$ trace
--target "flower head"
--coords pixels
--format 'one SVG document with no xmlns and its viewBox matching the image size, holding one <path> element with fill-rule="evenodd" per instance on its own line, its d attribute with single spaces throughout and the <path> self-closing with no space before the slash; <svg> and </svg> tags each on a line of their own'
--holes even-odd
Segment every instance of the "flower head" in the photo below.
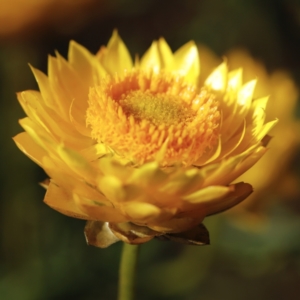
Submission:
<svg viewBox="0 0 300 300">
<path fill-rule="evenodd" d="M 245 199 L 253 190 L 248 183 L 230 183 L 255 164 L 266 151 L 267 133 L 277 121 L 264 122 L 267 97 L 253 99 L 256 80 L 243 83 L 241 69 L 229 71 L 226 61 L 220 65 L 200 84 L 200 66 L 197 48 L 193 42 L 189 42 L 173 53 L 164 39 L 155 40 L 147 52 L 133 63 L 125 45 L 115 31 L 107 46 L 101 48 L 97 54 L 93 55 L 75 42 L 71 41 L 67 61 L 57 53 L 55 58 L 49 56 L 48 77 L 32 67 L 41 92 L 27 91 L 18 94 L 18 98 L 28 117 L 19 121 L 25 131 L 14 138 L 19 148 L 45 170 L 51 180 L 42 184 L 48 189 L 44 201 L 53 208 L 66 215 L 88 220 L 85 231 L 88 243 L 104 248 L 119 239 L 129 243 L 143 243 L 155 237 L 171 239 L 196 244 L 208 243 L 207 231 L 201 223 L 206 216 L 228 209 Z"/>
</svg>

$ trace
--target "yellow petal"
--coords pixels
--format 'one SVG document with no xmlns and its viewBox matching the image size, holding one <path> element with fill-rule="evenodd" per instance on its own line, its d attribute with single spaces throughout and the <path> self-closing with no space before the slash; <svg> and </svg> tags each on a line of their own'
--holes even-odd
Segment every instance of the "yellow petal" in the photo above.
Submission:
<svg viewBox="0 0 300 300">
<path fill-rule="evenodd" d="M 161 60 L 158 47 L 158 44 L 155 40 L 150 47 L 142 57 L 140 63 L 140 68 L 144 70 L 152 70 L 155 72 L 159 72 L 162 66 Z"/>
<path fill-rule="evenodd" d="M 225 91 L 227 85 L 227 81 L 228 69 L 226 62 L 224 62 L 216 68 L 209 76 L 206 80 L 205 82 L 205 86 L 214 91 L 223 92 Z"/>
<path fill-rule="evenodd" d="M 114 29 L 111 39 L 109 40 L 105 54 L 101 57 L 101 62 L 105 69 L 112 75 L 116 73 L 121 72 L 121 73 L 125 70 L 130 70 L 132 67 L 132 60 L 128 50 L 126 46 L 118 34 L 119 33 L 115 30 Z"/>
<path fill-rule="evenodd" d="M 187 82 L 197 85 L 198 83 L 200 72 L 200 64 L 198 50 L 194 42 L 190 41 L 177 50 L 174 54 L 174 59 L 171 70 L 176 72 L 184 77 Z"/>
<path fill-rule="evenodd" d="M 86 160 L 80 153 L 73 150 L 62 145 L 58 145 L 56 149 L 56 151 L 59 155 L 62 161 L 78 176 L 85 179 L 88 182 L 92 181 L 96 176 L 96 172 Z"/>
<path fill-rule="evenodd" d="M 57 109 L 62 105 L 59 103 L 57 103 L 57 99 L 56 99 L 55 95 L 53 95 L 47 76 L 44 73 L 39 70 L 34 68 L 35 67 L 30 66 L 32 72 L 38 84 L 40 91 L 41 92 L 43 101 L 45 101 L 45 104 L 49 107 Z"/>
<path fill-rule="evenodd" d="M 55 182 L 59 182 L 60 187 L 65 190 L 71 191 L 72 193 L 84 198 L 93 199 L 98 205 L 107 206 L 112 206 L 111 202 L 108 201 L 101 192 L 97 190 L 96 185 L 95 187 L 96 182 L 91 181 L 87 183 L 82 178 L 82 177 L 75 174 L 61 161 L 45 156 L 42 161 L 43 167 L 47 173 L 51 178 L 55 178 Z"/>
<path fill-rule="evenodd" d="M 242 72 L 243 72 L 242 68 L 238 68 L 240 69 L 234 70 L 228 73 L 228 77 L 227 88 L 226 92 L 228 93 L 237 94 L 237 93 L 241 87 L 242 83 Z"/>
<path fill-rule="evenodd" d="M 34 122 L 28 118 L 24 118 L 20 120 L 19 121 L 19 122 L 22 127 L 31 137 L 36 143 L 47 151 L 48 151 L 54 147 L 54 143 L 52 142 L 56 139 L 53 136 L 42 127 Z"/>
<path fill-rule="evenodd" d="M 128 217 L 128 218 L 134 222 L 147 222 L 152 219 L 156 218 L 160 215 L 161 211 L 161 209 L 156 206 L 149 203 L 133 201 L 123 203 L 122 207 L 124 212 Z"/>
<path fill-rule="evenodd" d="M 97 166 L 104 175 L 109 176 L 113 176 L 120 179 L 125 182 L 131 175 L 134 171 L 134 169 L 128 167 L 120 162 L 115 158 L 111 156 L 105 156 L 98 160 L 98 162 Z M 99 155 L 99 151 L 98 149 L 98 153 Z"/>
<path fill-rule="evenodd" d="M 235 110 L 233 113 L 233 121 L 230 128 L 234 128 L 239 129 L 247 115 L 250 109 L 253 97 L 254 90 L 256 85 L 257 80 L 253 80 L 243 85 L 238 92 L 237 97 L 236 103 Z M 234 129 L 232 133 L 235 133 Z"/>
<path fill-rule="evenodd" d="M 52 92 L 56 97 L 58 102 L 57 105 L 60 105 L 64 112 L 64 116 L 66 116 L 66 112 L 68 112 L 69 107 L 72 97 L 69 93 L 68 89 L 65 88 L 64 83 L 64 79 L 67 74 L 61 74 L 60 70 L 59 69 L 59 64 L 57 59 L 51 56 L 48 56 L 48 79 Z M 60 99 L 64 99 L 64 101 L 59 101 Z"/>
<path fill-rule="evenodd" d="M 220 155 L 220 158 L 226 157 L 227 156 L 234 152 L 234 150 L 236 150 L 242 142 L 244 139 L 246 131 L 246 122 L 244 122 L 241 127 L 242 128 L 241 130 L 237 130 L 237 131 L 232 137 L 232 133 L 229 131 L 225 131 L 225 133 L 222 128 L 222 133 L 224 132 L 223 137 L 224 144 L 222 148 L 222 151 Z"/>
<path fill-rule="evenodd" d="M 247 130 L 244 139 L 240 144 L 232 153 L 233 155 L 242 152 L 256 144 L 261 142 L 262 140 L 262 145 L 265 146 L 263 139 L 276 124 L 279 120 L 274 120 L 269 122 L 264 125 L 259 129 L 254 127 L 255 124 L 253 124 L 247 128 Z"/>
<path fill-rule="evenodd" d="M 144 70 L 154 70 L 152 71 L 157 72 L 161 69 L 166 68 L 172 64 L 173 60 L 173 54 L 169 46 L 166 41 L 162 38 L 161 37 L 158 41 L 154 41 L 146 52 L 141 59 L 140 64 L 140 68 Z"/>
<path fill-rule="evenodd" d="M 122 182 L 117 178 L 113 176 L 106 176 L 99 180 L 99 188 L 100 190 L 109 200 L 117 203 L 125 200 L 126 196 L 125 190 L 123 189 Z"/>
<path fill-rule="evenodd" d="M 34 123 L 42 125 L 42 127 L 56 139 L 61 141 L 68 146 L 74 148 L 78 148 L 83 147 L 89 145 L 92 141 L 81 136 L 71 124 L 66 122 L 57 112 L 48 107 L 43 104 L 42 98 L 40 93 L 35 91 L 26 91 L 24 92 L 18 93 L 18 99 L 23 108 L 26 113 Z"/>
<path fill-rule="evenodd" d="M 45 110 L 42 105 L 43 100 L 40 93 L 36 91 L 25 91 L 17 94 L 17 96 L 18 100 L 26 114 L 31 120 L 43 126 L 43 128 L 47 130 L 47 127 L 45 123 Z"/>
<path fill-rule="evenodd" d="M 168 44 L 163 37 L 158 40 L 158 46 L 161 62 L 162 67 L 165 68 L 172 64 L 173 60 L 173 54 Z"/>
<path fill-rule="evenodd" d="M 254 151 L 250 154 L 248 155 L 239 164 L 236 164 L 234 171 L 231 172 L 226 175 L 223 176 L 223 179 L 220 178 L 220 183 L 223 184 L 227 184 L 231 182 L 240 176 L 250 168 L 266 153 L 267 149 L 264 147 L 256 147 Z M 239 158 L 243 158 L 243 154 L 239 157 Z M 249 151 L 245 151 L 246 153 Z"/>
<path fill-rule="evenodd" d="M 104 205 L 100 202 L 89 199 L 85 197 L 80 197 L 79 195 L 75 194 L 74 193 L 73 197 L 76 204 L 80 211 L 81 211 L 87 215 L 88 215 L 90 219 L 97 221 L 118 222 L 123 222 L 127 221 L 127 218 L 121 214 L 118 210 L 111 206 L 108 206 Z"/>
<path fill-rule="evenodd" d="M 197 161 L 192 164 L 196 166 L 201 166 L 205 164 L 208 164 L 219 158 L 220 155 L 222 150 L 222 141 L 220 136 L 217 143 L 214 147 L 214 148 L 209 151 L 208 151 L 201 156 Z"/>
<path fill-rule="evenodd" d="M 254 90 L 257 82 L 257 80 L 253 80 L 243 85 L 238 92 L 237 98 L 237 102 L 240 107 L 241 107 L 240 111 L 243 112 L 248 110 L 251 104 L 253 97 Z"/>
<path fill-rule="evenodd" d="M 24 153 L 31 159 L 40 166 L 42 167 L 42 161 L 43 157 L 48 153 L 46 151 L 33 141 L 33 139 L 26 132 L 22 132 L 13 138 L 13 139 L 20 150 Z"/>
<path fill-rule="evenodd" d="M 212 185 L 225 185 L 231 182 L 233 180 L 228 180 L 228 176 L 233 173 L 237 165 L 241 163 L 251 152 L 247 152 L 239 155 L 238 155 L 224 159 L 219 163 L 216 163 L 210 166 L 205 166 L 203 167 L 203 171 L 204 173 L 207 168 L 211 169 L 209 173 L 207 175 L 203 184 L 203 188 Z"/>
<path fill-rule="evenodd" d="M 161 170 L 157 162 L 152 162 L 144 165 L 137 169 L 135 169 L 133 174 L 132 175 L 128 180 L 128 182 L 133 183 L 145 188 L 157 188 L 157 187 L 162 185 L 167 180 L 168 176 L 168 175 Z"/>
<path fill-rule="evenodd" d="M 200 172 L 197 168 L 194 168 L 190 169 L 185 172 L 181 172 L 176 176 L 172 176 L 166 184 L 161 188 L 160 187 L 160 191 L 169 195 L 174 195 L 174 197 L 176 197 L 181 196 L 185 194 L 190 193 L 199 187 L 202 183 L 204 179 L 203 176 L 202 172 Z"/>
<path fill-rule="evenodd" d="M 88 161 L 92 163 L 92 164 L 97 163 L 96 161 L 106 155 L 110 154 L 110 152 L 104 144 L 94 144 L 80 151 L 80 152 L 87 160 Z"/>
<path fill-rule="evenodd" d="M 77 70 L 69 63 L 57 52 L 56 53 L 57 61 L 59 70 L 53 74 L 53 79 L 51 82 L 55 81 L 55 80 L 60 82 L 63 88 L 69 96 L 69 99 L 65 99 L 64 102 L 67 102 L 69 107 L 75 99 L 76 100 L 74 105 L 83 115 L 87 108 L 87 98 L 86 96 L 88 92 L 91 85 L 97 84 L 97 82 L 91 83 L 85 80 L 81 75 L 80 70 Z M 100 66 L 99 62 L 98 64 L 94 64 L 95 70 Z M 105 73 L 104 71 L 102 72 L 97 72 L 104 75 Z M 51 78 L 50 75 L 49 73 L 49 78 Z"/>
<path fill-rule="evenodd" d="M 87 49 L 74 41 L 71 41 L 69 47 L 68 56 L 69 62 L 76 72 L 83 78 L 85 82 L 89 82 L 91 87 L 98 84 L 100 79 L 105 73 L 98 61 L 96 60 L 95 56 L 90 53 Z"/>
<path fill-rule="evenodd" d="M 203 194 L 203 198 L 199 197 L 199 201 L 191 202 L 187 202 L 181 215 L 186 217 L 190 217 L 195 218 L 199 215 L 204 214 L 207 216 L 209 215 L 218 213 L 231 208 L 239 203 L 243 200 L 253 192 L 251 185 L 241 182 L 227 187 L 221 186 L 209 187 L 205 188 Z M 198 194 L 201 196 L 201 193 Z M 227 190 L 224 189 L 227 188 Z"/>
<path fill-rule="evenodd" d="M 205 188 L 204 188 L 194 193 L 184 197 L 183 196 L 183 200 L 187 201 L 190 203 L 203 203 L 217 200 L 223 197 L 228 194 L 231 190 L 231 188 L 227 186 L 210 186 Z"/>
<path fill-rule="evenodd" d="M 259 111 L 261 110 L 265 111 L 269 100 L 269 96 L 265 96 L 267 97 L 262 97 L 254 100 L 252 104 L 253 106 L 253 118 L 257 117 L 257 115 L 261 116 Z"/>
<path fill-rule="evenodd" d="M 86 122 L 85 114 L 81 113 L 84 111 L 87 111 L 85 110 L 80 110 L 75 106 L 77 106 L 76 103 L 81 102 L 81 101 L 77 99 L 76 101 L 74 98 L 70 106 L 69 113 L 70 122 L 78 132 L 84 136 L 89 137 L 91 136 L 91 132 L 90 128 L 87 127 Z"/>
<path fill-rule="evenodd" d="M 81 211 L 79 209 L 75 203 L 72 195 L 69 191 L 65 190 L 64 190 L 55 184 L 51 181 L 48 187 L 44 200 L 44 202 L 52 208 L 65 215 L 76 218 L 88 220 L 90 219 L 88 215 L 85 214 Z"/>
<path fill-rule="evenodd" d="M 108 199 L 117 205 L 122 202 L 128 201 L 130 200 L 131 201 L 139 197 L 143 192 L 139 186 L 130 184 L 125 184 L 118 178 L 114 176 L 111 176 L 107 175 L 97 180 L 99 181 L 98 185 L 99 189 L 107 198 Z"/>
<path fill-rule="evenodd" d="M 255 100 L 252 103 L 250 112 L 247 117 L 247 123 L 252 125 L 253 130 L 255 135 L 260 131 L 262 127 L 265 120 L 266 112 L 266 107 L 269 99 L 268 95 L 267 97 L 263 97 Z"/>
<path fill-rule="evenodd" d="M 263 126 L 261 131 L 260 132 L 257 136 L 257 140 L 262 140 L 265 135 L 275 126 L 278 121 L 279 120 L 274 120 L 272 121 L 271 121 L 267 123 Z"/>
</svg>

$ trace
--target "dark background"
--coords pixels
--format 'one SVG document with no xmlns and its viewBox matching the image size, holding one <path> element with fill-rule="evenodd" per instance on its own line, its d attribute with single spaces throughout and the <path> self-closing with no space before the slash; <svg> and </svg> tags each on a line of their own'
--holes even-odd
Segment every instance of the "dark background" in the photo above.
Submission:
<svg viewBox="0 0 300 300">
<path fill-rule="evenodd" d="M 116 27 L 134 57 L 135 53 L 143 54 L 154 39 L 164 36 L 174 51 L 190 39 L 208 46 L 220 56 L 235 47 L 244 47 L 256 58 L 264 63 L 268 71 L 284 69 L 290 72 L 299 87 L 300 79 L 300 0 L 185 0 L 146 0 L 142 1 L 124 0 L 88 0 L 84 1 L 52 0 L 42 1 L 0 0 L 0 135 L 1 139 L 0 208 L 0 298 L 4 300 L 41 300 L 72 299 L 76 300 L 115 299 L 117 294 L 118 267 L 121 247 L 121 242 L 106 249 L 99 249 L 86 245 L 83 233 L 84 221 L 68 218 L 50 209 L 42 201 L 45 191 L 37 184 L 47 176 L 16 148 L 11 138 L 22 130 L 17 122 L 24 114 L 16 99 L 15 92 L 37 87 L 27 63 L 47 72 L 47 56 L 57 50 L 66 57 L 69 40 L 74 39 L 94 53 L 107 41 Z M 232 224 L 229 214 L 210 218 L 206 223 L 211 233 L 212 246 L 198 247 L 181 245 L 170 242 L 152 241 L 142 246 L 138 271 L 138 299 L 177 300 L 255 299 L 259 300 L 300 299 L 299 283 L 300 279 L 300 201 L 297 195 L 289 199 L 283 195 L 275 195 L 272 202 L 264 212 L 269 225 L 257 230 Z M 296 151 L 291 164 L 293 174 L 299 175 L 300 158 Z"/>
</svg>

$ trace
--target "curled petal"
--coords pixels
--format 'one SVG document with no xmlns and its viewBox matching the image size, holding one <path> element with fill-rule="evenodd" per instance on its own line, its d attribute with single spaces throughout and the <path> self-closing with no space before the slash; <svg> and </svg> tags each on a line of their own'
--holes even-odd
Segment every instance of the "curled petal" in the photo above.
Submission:
<svg viewBox="0 0 300 300">
<path fill-rule="evenodd" d="M 230 193 L 221 201 L 209 202 L 205 208 L 207 215 L 210 215 L 219 213 L 229 209 L 242 201 L 250 195 L 253 191 L 253 189 L 251 185 L 246 183 L 241 182 L 234 185 L 234 191 Z"/>
<path fill-rule="evenodd" d="M 119 239 L 111 230 L 109 226 L 108 222 L 91 221 L 87 221 L 84 231 L 84 232 L 86 239 L 88 245 L 90 245 L 102 248 L 106 248 L 112 244 L 118 241 L 119 241 Z"/>
<path fill-rule="evenodd" d="M 110 222 L 109 227 L 115 235 L 117 237 L 124 242 L 131 244 L 139 244 L 144 243 L 154 238 L 156 236 L 161 234 L 157 232 L 146 227 L 136 225 L 132 223 L 126 223 L 111 223 Z"/>
<path fill-rule="evenodd" d="M 160 221 L 156 223 L 148 223 L 147 226 L 152 229 L 159 232 L 164 233 L 178 233 L 180 232 L 189 230 L 201 223 L 205 216 L 205 213 L 206 212 L 202 211 L 198 213 L 196 217 L 174 217 L 168 220 L 164 221 Z"/>
<path fill-rule="evenodd" d="M 175 233 L 165 234 L 155 237 L 161 240 L 168 240 L 176 242 L 183 244 L 194 245 L 208 245 L 210 244 L 209 233 L 205 226 L 203 224 L 199 224 L 199 225 L 195 227 L 190 230 L 178 233 Z"/>
</svg>

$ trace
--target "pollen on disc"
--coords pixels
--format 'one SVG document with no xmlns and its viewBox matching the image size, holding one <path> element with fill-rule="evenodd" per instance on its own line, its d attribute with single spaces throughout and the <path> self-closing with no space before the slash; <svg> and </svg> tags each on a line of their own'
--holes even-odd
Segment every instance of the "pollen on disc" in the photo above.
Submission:
<svg viewBox="0 0 300 300">
<path fill-rule="evenodd" d="M 103 143 L 110 147 L 116 153 L 134 162 L 138 165 L 148 161 L 154 160 L 161 148 L 166 144 L 163 165 L 171 165 L 179 162 L 187 165 L 191 164 L 212 148 L 216 143 L 218 135 L 220 116 L 218 105 L 213 94 L 205 90 L 197 90 L 197 88 L 186 83 L 183 78 L 165 72 L 161 73 L 144 72 L 137 70 L 113 77 L 109 77 L 102 81 L 101 85 L 91 90 L 89 97 L 89 107 L 87 111 L 87 125 L 91 127 L 91 136 L 99 143 Z"/>
</svg>

